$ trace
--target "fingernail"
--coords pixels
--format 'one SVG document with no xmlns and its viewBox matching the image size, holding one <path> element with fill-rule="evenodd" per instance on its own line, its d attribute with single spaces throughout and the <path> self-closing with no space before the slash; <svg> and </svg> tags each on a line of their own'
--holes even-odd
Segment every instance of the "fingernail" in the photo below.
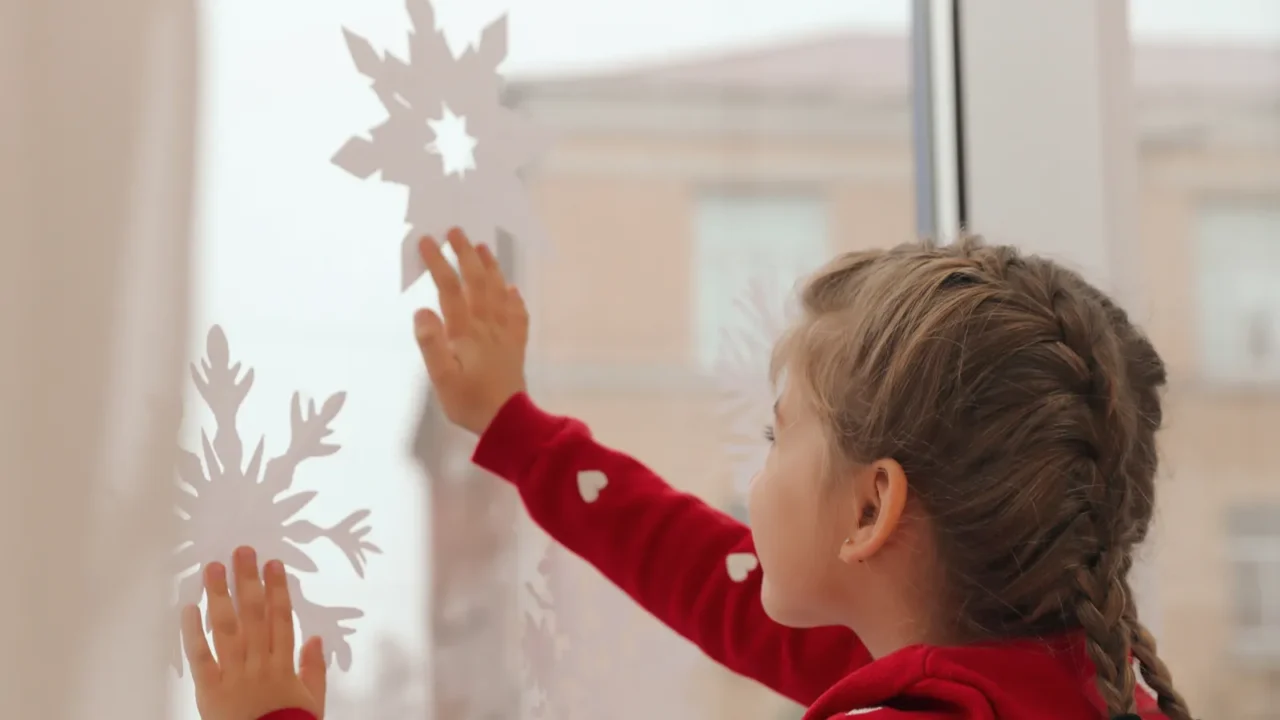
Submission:
<svg viewBox="0 0 1280 720">
<path fill-rule="evenodd" d="M 272 576 L 280 576 L 284 574 L 284 567 L 282 562 L 278 560 L 271 560 L 266 564 L 265 571 Z"/>
<path fill-rule="evenodd" d="M 236 550 L 236 559 L 247 564 L 254 564 L 256 567 L 256 554 L 253 548 L 248 546 L 242 546 Z"/>
<path fill-rule="evenodd" d="M 207 567 L 208 578 L 213 581 L 218 582 L 224 582 L 226 577 L 225 567 L 219 562 L 209 563 Z"/>
</svg>

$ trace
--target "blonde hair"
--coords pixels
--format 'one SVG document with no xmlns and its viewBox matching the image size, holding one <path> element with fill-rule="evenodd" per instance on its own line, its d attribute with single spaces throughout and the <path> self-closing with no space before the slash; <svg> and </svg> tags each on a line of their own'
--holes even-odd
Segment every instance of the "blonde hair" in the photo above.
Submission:
<svg viewBox="0 0 1280 720">
<path fill-rule="evenodd" d="M 1152 519 L 1157 458 L 1155 434 L 1162 422 L 1160 392 L 1167 379 L 1163 363 L 1151 344 L 1110 299 L 1076 274 L 1050 261 L 968 238 L 947 247 L 919 244 L 839 256 L 801 287 L 801 317 L 774 348 L 773 377 L 784 370 L 807 391 L 841 460 L 858 464 L 891 457 L 905 468 L 913 497 L 931 520 L 946 578 L 945 593 L 959 610 L 956 631 L 963 638 L 1036 637 L 1082 628 L 1102 699 L 1113 715 L 1136 712 L 1134 659 L 1170 720 L 1192 720 L 1146 628 L 1140 623 L 1128 579 L 1135 547 L 1145 539 Z"/>
</svg>

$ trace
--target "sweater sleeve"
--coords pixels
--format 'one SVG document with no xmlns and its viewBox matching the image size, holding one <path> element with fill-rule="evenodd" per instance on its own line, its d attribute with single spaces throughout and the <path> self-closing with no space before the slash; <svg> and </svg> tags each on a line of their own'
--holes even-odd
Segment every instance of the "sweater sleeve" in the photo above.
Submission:
<svg viewBox="0 0 1280 720">
<path fill-rule="evenodd" d="M 543 413 L 524 393 L 511 398 L 481 437 L 473 459 L 478 465 L 515 484 L 533 520 L 565 547 L 584 559 L 653 615 L 733 672 L 749 677 L 806 706 L 843 676 L 871 660 L 868 653 L 852 632 L 844 628 L 788 629 L 767 618 L 760 600 L 761 576 L 748 527 L 690 495 L 675 490 L 636 460 L 596 443 L 582 422 Z"/>
</svg>

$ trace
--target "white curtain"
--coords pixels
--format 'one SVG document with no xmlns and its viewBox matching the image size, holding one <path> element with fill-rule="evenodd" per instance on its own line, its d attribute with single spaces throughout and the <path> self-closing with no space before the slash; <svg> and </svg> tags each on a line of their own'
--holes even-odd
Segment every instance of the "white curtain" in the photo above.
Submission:
<svg viewBox="0 0 1280 720">
<path fill-rule="evenodd" d="M 5 718 L 131 720 L 167 718 L 168 656 L 175 647 L 165 557 L 170 549 L 167 527 L 186 334 L 195 127 L 197 42 L 195 5 L 189 0 L 0 0 L 0 538 L 5 556 L 0 591 L 0 701 Z"/>
</svg>

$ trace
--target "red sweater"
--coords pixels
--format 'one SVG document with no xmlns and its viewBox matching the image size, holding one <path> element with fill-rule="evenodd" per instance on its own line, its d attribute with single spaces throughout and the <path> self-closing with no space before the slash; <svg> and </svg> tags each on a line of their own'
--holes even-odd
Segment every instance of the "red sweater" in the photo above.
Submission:
<svg viewBox="0 0 1280 720">
<path fill-rule="evenodd" d="M 1102 720 L 1107 717 L 1093 688 L 1092 669 L 1078 638 L 958 647 L 913 646 L 875 660 L 848 628 L 792 629 L 779 625 L 766 616 L 759 598 L 761 576 L 748 527 L 690 495 L 676 491 L 636 460 L 597 444 L 581 422 L 544 413 L 523 393 L 507 403 L 481 438 L 473 461 L 514 484 L 534 520 L 562 545 L 587 561 L 648 611 L 728 669 L 752 679 L 809 708 L 803 720 L 830 720 L 855 716 L 876 720 Z M 1144 692 L 1140 698 L 1144 720 L 1163 719 Z M 279 715 L 268 720 L 313 720 L 304 716 Z"/>
</svg>

